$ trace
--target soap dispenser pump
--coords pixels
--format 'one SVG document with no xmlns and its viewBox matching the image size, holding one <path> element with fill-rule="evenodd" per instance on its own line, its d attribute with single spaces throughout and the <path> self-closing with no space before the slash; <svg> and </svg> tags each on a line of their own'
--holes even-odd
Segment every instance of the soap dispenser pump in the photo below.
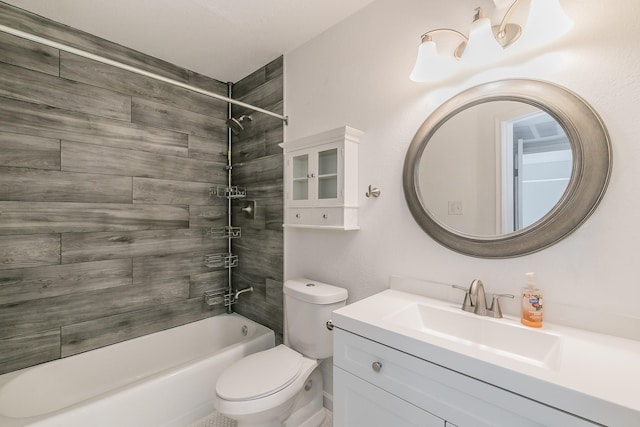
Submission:
<svg viewBox="0 0 640 427">
<path fill-rule="evenodd" d="M 526 286 L 522 290 L 522 306 L 521 323 L 527 326 L 539 328 L 542 327 L 543 319 L 543 295 L 541 290 L 536 285 L 534 272 L 526 273 L 527 281 Z"/>
</svg>

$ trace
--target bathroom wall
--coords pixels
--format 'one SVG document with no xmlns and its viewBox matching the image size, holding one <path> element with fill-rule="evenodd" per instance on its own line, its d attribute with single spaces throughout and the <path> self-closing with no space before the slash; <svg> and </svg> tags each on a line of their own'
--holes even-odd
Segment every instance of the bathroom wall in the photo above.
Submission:
<svg viewBox="0 0 640 427">
<path fill-rule="evenodd" d="M 205 289 L 227 286 L 227 270 L 204 267 L 204 254 L 226 252 L 226 241 L 207 238 L 205 228 L 226 225 L 226 200 L 209 197 L 209 186 L 226 183 L 226 103 L 180 89 L 15 37 L 0 33 L 0 373 L 59 358 L 218 314 L 224 310 L 203 308 L 202 293 Z M 226 96 L 227 84 L 189 71 L 0 3 L 0 22 Z"/>
<path fill-rule="evenodd" d="M 241 122 L 246 129 L 232 137 L 233 184 L 246 188 L 247 195 L 246 200 L 256 201 L 255 219 L 247 218 L 240 210 L 248 204 L 245 200 L 234 201 L 232 207 L 232 223 L 242 228 L 242 238 L 232 240 L 233 253 L 239 255 L 239 266 L 233 270 L 233 289 L 244 289 L 252 285 L 254 292 L 242 294 L 234 310 L 273 329 L 281 339 L 283 328 L 282 292 L 283 268 L 283 166 L 282 148 L 277 145 L 283 142 L 283 120 L 259 113 L 253 113 L 244 107 L 232 106 L 233 118 L 251 114 L 252 120 Z M 280 57 L 233 85 L 233 98 L 283 115 L 283 58 Z"/>
<path fill-rule="evenodd" d="M 287 229 L 285 235 L 285 278 L 302 275 L 348 288 L 351 303 L 387 288 L 390 276 L 410 277 L 450 284 L 468 285 L 475 277 L 483 280 L 489 292 L 516 293 L 524 283 L 524 272 L 535 271 L 545 294 L 546 319 L 640 339 L 638 326 L 640 319 L 635 296 L 639 284 L 637 264 L 640 229 L 637 225 L 640 197 L 636 184 L 640 178 L 640 122 L 636 119 L 640 98 L 640 50 L 636 47 L 640 29 L 640 3 L 634 0 L 618 0 L 614 4 L 597 0 L 561 0 L 563 7 L 576 24 L 563 39 L 525 55 L 514 57 L 500 65 L 462 74 L 434 84 L 411 82 L 408 77 L 414 63 L 420 35 L 433 28 L 450 27 L 467 33 L 474 8 L 481 5 L 496 22 L 500 16 L 492 1 L 464 0 L 449 3 L 432 0 L 405 0 L 400 8 L 393 0 L 379 0 L 286 56 L 285 103 L 291 120 L 284 137 L 291 139 L 347 124 L 365 132 L 360 145 L 359 178 L 361 231 L 337 232 Z M 613 148 L 613 170 L 609 187 L 598 209 L 579 229 L 555 246 L 531 255 L 505 260 L 478 259 L 458 254 L 436 243 L 418 227 L 408 210 L 402 189 L 402 170 L 405 153 L 418 127 L 440 103 L 468 87 L 502 78 L 531 78 L 556 82 L 581 95 L 600 114 L 609 131 Z M 368 184 L 380 187 L 382 194 L 377 200 L 364 197 Z M 505 302 L 507 312 L 519 311 L 515 302 Z"/>
</svg>

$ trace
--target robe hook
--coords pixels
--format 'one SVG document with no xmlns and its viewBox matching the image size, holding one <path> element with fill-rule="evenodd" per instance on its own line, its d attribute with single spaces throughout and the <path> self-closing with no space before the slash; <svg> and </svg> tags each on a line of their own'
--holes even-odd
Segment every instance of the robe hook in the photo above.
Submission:
<svg viewBox="0 0 640 427">
<path fill-rule="evenodd" d="M 373 187 L 370 185 L 369 184 L 367 193 L 365 193 L 365 196 L 368 198 L 373 197 L 377 198 L 380 196 L 381 192 L 381 190 L 380 189 L 376 187 Z"/>
</svg>

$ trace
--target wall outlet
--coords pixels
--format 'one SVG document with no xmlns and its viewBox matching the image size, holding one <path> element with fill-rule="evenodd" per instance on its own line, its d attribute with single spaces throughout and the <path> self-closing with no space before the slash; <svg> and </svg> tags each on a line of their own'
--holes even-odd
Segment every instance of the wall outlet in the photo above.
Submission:
<svg viewBox="0 0 640 427">
<path fill-rule="evenodd" d="M 463 215 L 463 202 L 458 200 L 459 201 L 448 201 L 448 214 L 451 215 Z"/>
</svg>

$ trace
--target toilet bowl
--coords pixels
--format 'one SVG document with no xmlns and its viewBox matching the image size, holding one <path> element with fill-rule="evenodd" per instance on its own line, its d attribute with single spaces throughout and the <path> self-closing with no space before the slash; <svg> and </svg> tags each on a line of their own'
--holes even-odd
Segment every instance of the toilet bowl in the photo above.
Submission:
<svg viewBox="0 0 640 427">
<path fill-rule="evenodd" d="M 309 380 L 317 382 L 315 390 L 320 392 L 320 406 L 316 411 L 322 408 L 322 382 L 321 375 L 314 379 L 309 378 L 318 366 L 317 361 L 305 357 L 284 345 L 280 345 L 272 349 L 253 354 L 242 359 L 234 364 L 221 375 L 216 385 L 216 391 L 218 398 L 217 407 L 220 412 L 238 421 L 238 427 L 276 427 L 284 426 L 283 422 L 292 415 L 295 406 L 302 407 L 297 400 L 313 401 L 313 395 L 306 399 L 300 399 L 300 393 L 306 387 L 310 389 Z"/>
<path fill-rule="evenodd" d="M 332 356 L 333 352 L 332 336 L 326 325 L 332 311 L 345 305 L 347 290 L 306 279 L 289 280 L 284 283 L 285 344 L 247 356 L 235 362 L 221 374 L 216 384 L 216 407 L 219 412 L 238 422 L 238 427 L 318 427 L 324 420 L 322 375 L 319 366 L 322 359 Z"/>
</svg>

